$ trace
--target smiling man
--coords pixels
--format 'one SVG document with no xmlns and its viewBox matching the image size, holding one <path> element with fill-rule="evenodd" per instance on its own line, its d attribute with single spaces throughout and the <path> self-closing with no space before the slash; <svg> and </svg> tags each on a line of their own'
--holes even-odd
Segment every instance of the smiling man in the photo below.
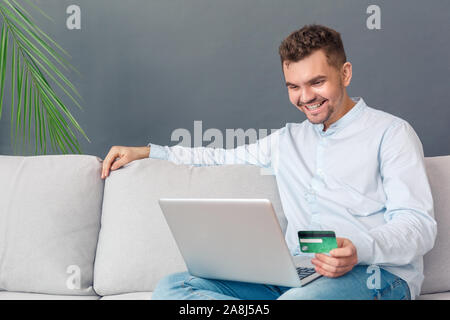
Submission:
<svg viewBox="0 0 450 320">
<path fill-rule="evenodd" d="M 297 234 L 298 230 L 335 230 L 338 247 L 327 254 L 316 254 L 312 260 L 317 272 L 324 276 L 300 288 L 292 288 L 260 284 L 204 279 L 185 273 L 172 274 L 162 279 L 153 293 L 153 299 L 413 299 L 419 294 L 423 278 L 423 255 L 433 247 L 436 235 L 436 223 L 433 217 L 433 201 L 424 165 L 422 145 L 414 130 L 406 121 L 387 113 L 367 106 L 362 98 L 349 98 L 346 89 L 352 79 L 352 64 L 347 61 L 340 34 L 334 30 L 320 25 L 307 25 L 287 37 L 278 48 L 290 102 L 308 117 L 302 123 L 291 123 L 253 144 L 240 146 L 234 149 L 170 147 L 151 144 L 146 147 L 112 147 L 103 164 L 102 179 L 128 162 L 148 156 L 181 164 L 213 165 L 228 164 L 251 164 L 271 169 L 276 177 L 284 212 L 288 221 L 286 240 L 292 255 L 301 255 Z M 372 286 L 368 280 L 374 267 L 379 268 L 377 286 Z"/>
<path fill-rule="evenodd" d="M 322 50 L 317 50 L 308 56 L 297 62 L 286 60 L 283 61 L 283 70 L 289 94 L 290 102 L 305 114 L 310 122 L 314 124 L 324 123 L 324 131 L 328 128 L 330 124 L 335 122 L 350 110 L 356 103 L 349 98 L 345 89 L 350 83 L 352 72 L 352 65 L 348 62 L 342 63 L 342 73 L 339 73 L 337 68 L 333 65 L 329 64 L 326 51 Z M 280 48 L 281 54 L 289 54 L 284 52 L 285 48 Z"/>
</svg>

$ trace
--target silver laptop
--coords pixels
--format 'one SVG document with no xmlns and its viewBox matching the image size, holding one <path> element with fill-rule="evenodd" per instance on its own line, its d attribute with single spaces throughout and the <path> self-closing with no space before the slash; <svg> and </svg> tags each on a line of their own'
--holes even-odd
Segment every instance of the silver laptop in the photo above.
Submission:
<svg viewBox="0 0 450 320">
<path fill-rule="evenodd" d="M 316 273 L 310 257 L 291 255 L 271 202 L 266 199 L 172 199 L 164 198 L 159 200 L 160 206 L 182 256 L 191 275 L 204 278 L 267 284 L 291 287 L 300 287 L 316 279 L 322 275 Z"/>
</svg>

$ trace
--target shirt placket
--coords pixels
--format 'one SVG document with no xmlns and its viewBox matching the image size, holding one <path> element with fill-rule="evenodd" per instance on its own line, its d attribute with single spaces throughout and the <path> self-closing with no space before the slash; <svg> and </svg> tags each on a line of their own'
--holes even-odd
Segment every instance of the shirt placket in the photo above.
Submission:
<svg viewBox="0 0 450 320">
<path fill-rule="evenodd" d="M 311 218 L 309 226 L 309 230 L 321 230 L 320 215 L 321 217 L 319 204 L 317 200 L 317 195 L 321 190 L 324 186 L 324 171 L 323 171 L 325 156 L 326 146 L 328 142 L 327 137 L 321 135 L 317 147 L 316 151 L 316 155 L 315 172 L 311 180 L 310 185 L 308 189 L 305 193 L 305 198 L 308 205 L 310 209 L 311 214 Z"/>
</svg>

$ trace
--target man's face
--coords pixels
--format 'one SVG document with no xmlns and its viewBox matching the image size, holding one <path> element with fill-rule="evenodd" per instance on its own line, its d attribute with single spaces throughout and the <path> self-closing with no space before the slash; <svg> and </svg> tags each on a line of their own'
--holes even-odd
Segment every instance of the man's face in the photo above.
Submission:
<svg viewBox="0 0 450 320">
<path fill-rule="evenodd" d="M 328 64 L 326 56 L 323 50 L 318 50 L 298 62 L 283 63 L 283 69 L 290 100 L 293 105 L 305 114 L 309 121 L 314 124 L 324 123 L 326 129 L 346 113 L 354 104 L 350 108 L 350 103 L 345 88 L 350 83 L 351 75 L 351 64 L 346 62 L 340 71 Z"/>
</svg>

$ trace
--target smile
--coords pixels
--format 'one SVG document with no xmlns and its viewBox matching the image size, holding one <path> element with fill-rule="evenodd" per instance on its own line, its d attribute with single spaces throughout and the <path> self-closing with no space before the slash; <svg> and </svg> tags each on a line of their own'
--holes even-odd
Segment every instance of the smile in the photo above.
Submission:
<svg viewBox="0 0 450 320">
<path fill-rule="evenodd" d="M 305 107 L 309 110 L 312 111 L 316 110 L 322 106 L 327 100 L 322 101 L 321 103 L 313 105 L 305 106 L 303 107 Z"/>
</svg>

